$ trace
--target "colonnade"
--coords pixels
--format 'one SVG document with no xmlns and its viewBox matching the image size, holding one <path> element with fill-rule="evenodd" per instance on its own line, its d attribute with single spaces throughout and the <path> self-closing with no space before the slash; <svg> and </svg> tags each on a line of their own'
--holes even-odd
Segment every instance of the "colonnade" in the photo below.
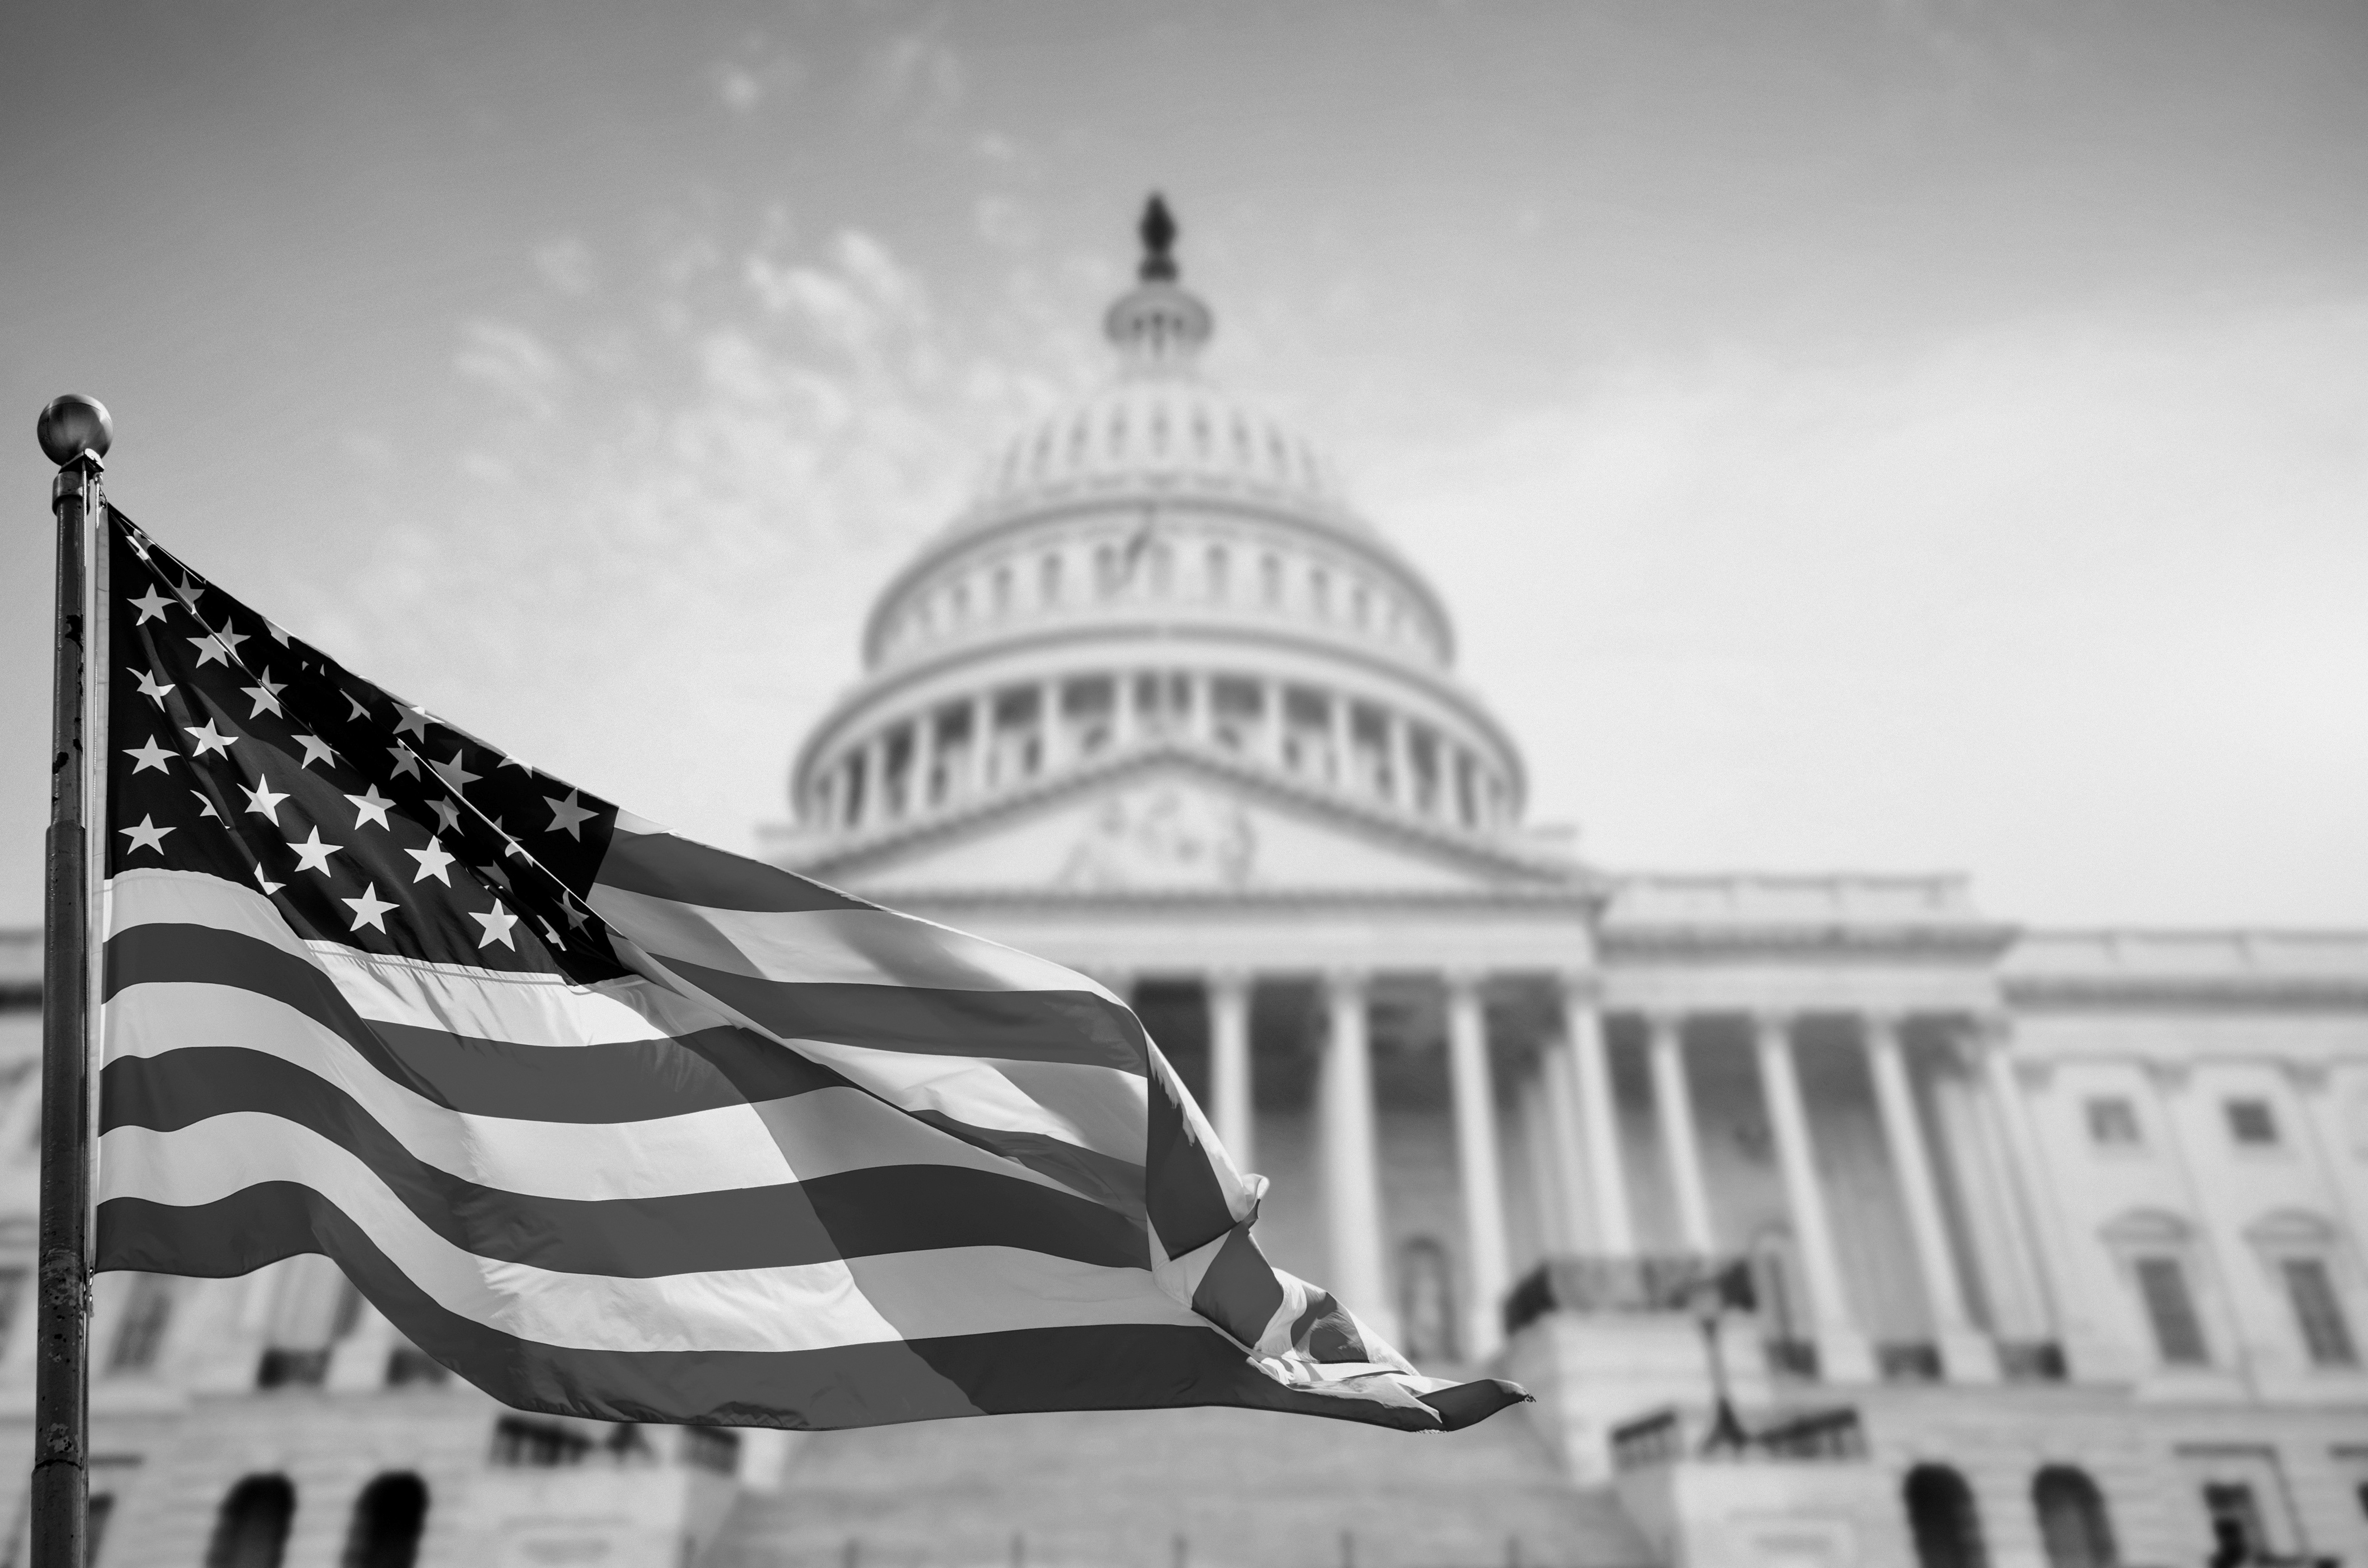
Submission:
<svg viewBox="0 0 2368 1568">
<path fill-rule="evenodd" d="M 1678 1233 L 1644 1244 L 1638 1233 L 1602 1008 L 1594 976 L 1578 971 L 1552 977 L 1557 1017 L 1539 1046 L 1533 1086 L 1549 1147 L 1540 1152 L 1541 1211 L 1565 1218 L 1544 1225 L 1544 1250 L 1633 1259 L 1643 1252 L 1712 1255 L 1740 1250 L 1745 1238 L 1718 1234 L 1686 1056 L 1688 1016 L 1671 1011 L 1642 1014 L 1655 1134 Z M 1314 1102 L 1330 1262 L 1326 1284 L 1378 1326 L 1395 1318 L 1383 1222 L 1369 1017 L 1372 974 L 1341 970 L 1320 977 L 1325 1028 Z M 1900 1015 L 1867 1010 L 1849 1020 L 1873 1086 L 1873 1103 L 1942 1375 L 1956 1381 L 1991 1381 L 2001 1375 L 1993 1340 L 1975 1324 L 1909 1067 Z M 1875 1348 L 1850 1298 L 1796 1059 L 1800 1015 L 1770 1011 L 1748 1015 L 1750 1047 L 1820 1376 L 1859 1381 L 1877 1376 Z M 1462 1219 L 1468 1352 L 1484 1357 L 1496 1347 L 1511 1267 L 1486 995 L 1490 975 L 1452 970 L 1436 977 L 1443 993 L 1447 1079 Z M 1209 1017 L 1210 1109 L 1215 1129 L 1242 1169 L 1257 1169 L 1250 1019 L 1255 976 L 1238 970 L 1204 976 Z M 1972 1085 L 1976 1116 L 2000 1118 L 1994 1087 L 1983 1077 Z M 1986 1145 L 2013 1147 L 2027 1131 L 1999 1124 L 1981 1130 Z M 1500 981 L 1548 979 L 1507 973 Z"/>
</svg>

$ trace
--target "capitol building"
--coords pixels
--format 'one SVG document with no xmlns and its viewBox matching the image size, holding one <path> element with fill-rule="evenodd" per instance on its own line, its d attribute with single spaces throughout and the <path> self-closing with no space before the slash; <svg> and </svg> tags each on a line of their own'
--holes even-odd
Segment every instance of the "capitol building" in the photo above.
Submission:
<svg viewBox="0 0 2368 1568">
<path fill-rule="evenodd" d="M 1144 1568 L 2160 1568 L 2368 1558 L 2368 932 L 2034 929 L 1981 907 L 1961 876 L 1660 872 L 1579 858 L 1567 834 L 1531 823 L 1521 742 L 1457 674 L 1455 610 L 1346 494 L 1322 451 L 1207 375 L 1216 314 L 1180 278 L 1171 223 L 1154 204 L 1138 282 L 1108 308 L 1109 380 L 994 452 L 972 501 L 881 588 L 862 632 L 862 675 L 802 740 L 766 856 L 830 884 L 1072 964 L 1130 997 L 1242 1166 L 1271 1181 L 1258 1234 L 1278 1265 L 1326 1285 L 1428 1370 L 1497 1369 L 1537 1397 L 1464 1433 L 1426 1437 L 1237 1410 L 1000 1417 L 824 1435 L 640 1430 L 507 1413 L 423 1359 L 316 1257 L 227 1281 L 101 1278 L 93 1385 L 100 1568 L 870 1568 L 1140 1564 Z M 0 1381 L 20 1475 L 29 1442 L 39 933 L 0 933 Z"/>
</svg>

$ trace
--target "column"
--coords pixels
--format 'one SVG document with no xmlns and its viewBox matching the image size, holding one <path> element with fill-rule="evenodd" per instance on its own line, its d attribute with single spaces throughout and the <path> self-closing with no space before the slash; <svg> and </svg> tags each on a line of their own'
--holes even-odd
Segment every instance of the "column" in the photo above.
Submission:
<svg viewBox="0 0 2368 1568">
<path fill-rule="evenodd" d="M 1113 749 L 1120 752 L 1129 749 L 1137 742 L 1142 722 L 1136 705 L 1136 673 L 1123 668 L 1112 674 L 1112 700 L 1111 723 Z"/>
<path fill-rule="evenodd" d="M 2039 1256 L 2041 1289 L 2072 1380 L 2086 1381 L 2112 1371 L 2122 1364 L 2090 1316 L 2089 1301 L 2061 1211 L 2051 1199 L 2055 1184 L 2044 1144 L 2031 1123 L 2009 1051 L 2007 1020 L 1996 1016 L 1979 1019 L 1965 1043 L 1977 1056 L 1984 1091 L 1976 1100 L 2009 1156 L 2006 1173 L 2022 1223 Z"/>
<path fill-rule="evenodd" d="M 2231 1261 L 2223 1246 L 2224 1230 L 2191 1156 L 2186 1123 L 2193 1068 L 2189 1062 L 2151 1059 L 2141 1062 L 2163 1139 L 2165 1159 L 2171 1169 L 2194 1233 L 2189 1284 L 2214 1367 L 2238 1371 L 2258 1394 L 2258 1342 L 2272 1345 L 2290 1328 L 2283 1312 L 2265 1323 L 2257 1300 L 2250 1303 L 2236 1287 Z M 2239 1256 L 2235 1267 L 2248 1266 L 2254 1260 Z"/>
<path fill-rule="evenodd" d="M 865 750 L 866 787 L 864 796 L 861 825 L 868 828 L 879 825 L 888 820 L 887 734 L 883 728 L 872 736 Z"/>
<path fill-rule="evenodd" d="M 1635 1247 L 1608 1051 L 1601 1030 L 1592 975 L 1565 974 L 1561 981 L 1565 1033 L 1572 1051 L 1598 1249 L 1608 1256 L 1633 1256 Z"/>
<path fill-rule="evenodd" d="M 1502 1302 L 1509 1289 L 1508 1250 L 1499 1175 L 1495 1090 L 1487 1040 L 1485 1006 L 1477 976 L 1460 972 L 1447 977 L 1448 1050 L 1460 1184 L 1465 1225 L 1469 1300 L 1465 1350 L 1473 1359 L 1486 1359 L 1500 1347 L 1502 1337 Z"/>
<path fill-rule="evenodd" d="M 1191 677 L 1193 708 L 1191 733 L 1194 739 L 1202 745 L 1211 747 L 1214 745 L 1216 733 L 1215 712 L 1215 677 L 1210 672 L 1194 672 Z"/>
<path fill-rule="evenodd" d="M 906 814 L 912 816 L 926 815 L 932 808 L 931 781 L 937 760 L 937 710 L 929 705 L 916 714 L 913 722 L 913 738 L 909 766 Z"/>
<path fill-rule="evenodd" d="M 1049 775 L 1060 769 L 1066 761 L 1065 731 L 1062 714 L 1062 690 L 1064 684 L 1063 679 L 1056 677 L 1041 683 L 1039 688 L 1039 719 L 1040 774 Z"/>
<path fill-rule="evenodd" d="M 1806 1278 L 1822 1377 L 1838 1381 L 1868 1381 L 1875 1375 L 1871 1347 L 1851 1312 L 1833 1242 L 1831 1227 L 1816 1172 L 1809 1125 L 1795 1074 L 1788 1017 L 1764 1013 L 1754 1019 L 1758 1064 L 1798 1252 Z"/>
<path fill-rule="evenodd" d="M 1946 1376 L 1952 1381 L 1976 1382 L 1998 1381 L 2000 1372 L 1994 1346 L 1972 1324 L 1933 1177 L 1930 1153 L 1911 1085 L 1897 1017 L 1871 1013 L 1861 1022 L 1884 1138 L 1905 1207 L 1935 1340 Z"/>
<path fill-rule="evenodd" d="M 1540 1085 L 1555 1186 L 1555 1204 L 1563 1221 L 1562 1247 L 1570 1254 L 1581 1254 L 1600 1244 L 1593 1224 L 1590 1201 L 1591 1188 L 1586 1172 L 1584 1122 L 1574 1055 L 1567 1040 L 1558 1039 L 1546 1041 L 1540 1055 Z"/>
<path fill-rule="evenodd" d="M 1392 784 L 1391 800 L 1402 808 L 1410 808 L 1414 801 L 1411 754 L 1408 722 L 1402 712 L 1393 710 L 1386 715 L 1386 722 Z"/>
<path fill-rule="evenodd" d="M 1660 1141 L 1668 1166 L 1684 1247 L 1691 1253 L 1708 1256 L 1715 1248 L 1684 1053 L 1682 1017 L 1675 1014 L 1657 1013 L 1648 1016 L 1650 1068 Z"/>
<path fill-rule="evenodd" d="M 1326 1282 L 1340 1300 L 1387 1338 L 1395 1340 L 1395 1313 L 1388 1291 L 1383 1252 L 1367 1013 L 1366 976 L 1343 971 L 1327 977 L 1326 986 L 1329 1028 L 1323 1062 L 1320 1093 L 1321 1139 L 1332 1278 Z"/>
<path fill-rule="evenodd" d="M 990 693 L 981 692 L 973 697 L 970 704 L 970 754 L 968 770 L 969 794 L 974 799 L 983 797 L 987 790 L 993 740 L 993 707 Z"/>
<path fill-rule="evenodd" d="M 1282 685 L 1279 681 L 1269 679 L 1261 683 L 1262 717 L 1265 729 L 1265 754 L 1269 763 L 1279 771 L 1285 767 L 1284 741 L 1286 730 Z"/>
<path fill-rule="evenodd" d="M 1212 1112 L 1213 1128 L 1239 1172 L 1254 1170 L 1255 1146 L 1254 1084 L 1249 1036 L 1251 983 L 1247 973 L 1223 970 L 1210 974 L 1204 982 L 1210 1032 Z"/>
</svg>

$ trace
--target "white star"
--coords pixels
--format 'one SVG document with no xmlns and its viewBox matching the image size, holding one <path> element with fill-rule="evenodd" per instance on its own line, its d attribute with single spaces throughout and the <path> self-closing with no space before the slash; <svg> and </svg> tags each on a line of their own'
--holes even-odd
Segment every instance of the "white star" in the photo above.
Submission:
<svg viewBox="0 0 2368 1568">
<path fill-rule="evenodd" d="M 419 778 L 416 756 L 406 746 L 399 744 L 388 749 L 394 760 L 391 777 L 409 777 L 416 779 Z"/>
<path fill-rule="evenodd" d="M 274 894 L 286 885 L 281 882 L 270 881 L 264 876 L 262 868 L 258 862 L 254 868 L 254 876 L 264 894 L 268 896 Z"/>
<path fill-rule="evenodd" d="M 571 898 L 563 905 L 563 912 L 571 930 L 583 929 L 587 923 L 587 917 Z"/>
<path fill-rule="evenodd" d="M 219 823 L 222 819 L 211 800 L 201 790 L 190 791 L 199 802 L 200 816 L 211 818 Z"/>
<path fill-rule="evenodd" d="M 150 559 L 150 542 L 135 529 L 126 528 L 126 540 L 130 547 L 143 562 Z"/>
<path fill-rule="evenodd" d="M 458 834 L 460 809 L 456 803 L 449 800 L 433 802 L 429 809 L 438 816 L 442 832 Z"/>
<path fill-rule="evenodd" d="M 490 911 L 484 913 L 466 912 L 470 917 L 479 922 L 484 929 L 479 944 L 480 949 L 496 941 L 516 951 L 510 932 L 519 918 L 497 903 Z"/>
<path fill-rule="evenodd" d="M 358 932 L 366 924 L 384 934 L 383 915 L 399 906 L 395 903 L 379 900 L 375 894 L 375 887 L 373 882 L 367 885 L 363 895 L 359 898 L 339 900 L 354 910 L 351 931 Z"/>
<path fill-rule="evenodd" d="M 211 752 L 218 751 L 226 754 L 229 747 L 237 737 L 220 733 L 215 727 L 215 722 L 211 718 L 203 728 L 184 726 L 185 730 L 194 737 L 197 743 L 196 756 L 202 757 Z"/>
<path fill-rule="evenodd" d="M 266 619 L 265 623 L 268 633 L 277 642 L 283 646 L 289 645 L 289 632 Z"/>
<path fill-rule="evenodd" d="M 197 601 L 205 590 L 195 585 L 185 570 L 183 583 L 175 590 L 177 596 L 194 613 Z"/>
<path fill-rule="evenodd" d="M 285 683 L 274 683 L 268 666 L 256 686 L 242 688 L 243 692 L 253 699 L 255 704 L 249 719 L 258 717 L 267 710 L 277 716 L 285 716 L 277 697 L 285 687 Z"/>
<path fill-rule="evenodd" d="M 373 783 L 366 785 L 366 791 L 361 795 L 347 794 L 344 797 L 357 808 L 356 830 L 359 829 L 366 821 L 373 821 L 382 829 L 390 826 L 385 811 L 393 802 L 392 799 L 379 795 Z"/>
<path fill-rule="evenodd" d="M 340 850 L 343 846 L 321 842 L 317 827 L 313 828 L 306 842 L 302 844 L 290 842 L 290 846 L 298 856 L 297 870 L 313 870 L 326 877 L 332 874 L 326 860 L 328 856 Z"/>
<path fill-rule="evenodd" d="M 546 918 L 538 922 L 541 929 L 548 943 L 554 948 L 564 948 L 565 944 L 564 939 Z"/>
<path fill-rule="evenodd" d="M 293 737 L 305 753 L 302 767 L 311 767 L 315 761 L 333 762 L 337 755 L 334 748 L 315 735 L 304 733 L 296 733 Z"/>
<path fill-rule="evenodd" d="M 530 765 L 526 764 L 515 757 L 506 755 L 499 757 L 497 764 L 497 769 L 501 767 L 513 767 L 532 774 L 536 771 Z"/>
<path fill-rule="evenodd" d="M 144 747 L 124 748 L 125 754 L 139 759 L 132 770 L 134 774 L 152 768 L 161 771 L 165 770 L 166 762 L 176 754 L 163 747 L 158 741 L 152 739 Z"/>
<path fill-rule="evenodd" d="M 554 813 L 548 831 L 565 831 L 571 838 L 581 840 L 580 824 L 594 817 L 598 813 L 578 805 L 579 790 L 573 790 L 564 801 L 543 797 Z"/>
<path fill-rule="evenodd" d="M 509 858 L 524 857 L 527 853 L 516 838 L 506 832 L 501 817 L 492 818 L 492 826 L 495 832 L 502 837 L 505 845 L 504 855 Z"/>
<path fill-rule="evenodd" d="M 233 631 L 227 622 L 222 629 L 205 637 L 188 639 L 199 652 L 198 666 L 201 667 L 211 662 L 222 662 L 227 665 L 235 658 L 238 644 L 246 640 L 246 635 Z"/>
<path fill-rule="evenodd" d="M 427 739 L 426 727 L 430 716 L 424 708 L 407 704 L 398 704 L 400 715 L 393 733 L 398 738 L 406 733 L 417 734 L 423 742 Z"/>
<path fill-rule="evenodd" d="M 349 692 L 345 694 L 347 699 L 350 709 L 349 719 L 364 719 L 368 717 L 368 711 L 364 705 Z"/>
<path fill-rule="evenodd" d="M 245 810 L 248 813 L 264 815 L 277 827 L 276 813 L 279 804 L 289 796 L 284 792 L 274 792 L 269 790 L 268 779 L 258 778 L 256 785 L 250 789 L 244 789 L 248 800 Z"/>
<path fill-rule="evenodd" d="M 164 697 L 176 687 L 175 683 L 159 684 L 152 674 L 146 671 L 134 671 L 139 682 L 139 694 L 154 701 L 161 710 Z"/>
<path fill-rule="evenodd" d="M 162 854 L 162 837 L 176 829 L 170 825 L 159 827 L 153 824 L 153 815 L 143 814 L 142 824 L 118 831 L 133 841 L 126 855 L 142 848 L 149 848 Z"/>
<path fill-rule="evenodd" d="M 429 767 L 456 792 L 461 792 L 467 784 L 477 781 L 482 776 L 467 771 L 463 765 L 463 752 L 457 744 L 453 756 L 449 761 L 438 763 L 431 761 Z"/>
<path fill-rule="evenodd" d="M 455 862 L 455 858 L 443 848 L 438 838 L 432 837 L 425 850 L 404 850 L 417 861 L 419 869 L 414 879 L 415 884 L 432 877 L 448 887 L 451 886 L 445 869 Z"/>
<path fill-rule="evenodd" d="M 142 625 L 153 619 L 161 619 L 171 603 L 152 584 L 146 597 L 127 601 L 132 606 L 142 611 L 134 625 Z"/>
</svg>

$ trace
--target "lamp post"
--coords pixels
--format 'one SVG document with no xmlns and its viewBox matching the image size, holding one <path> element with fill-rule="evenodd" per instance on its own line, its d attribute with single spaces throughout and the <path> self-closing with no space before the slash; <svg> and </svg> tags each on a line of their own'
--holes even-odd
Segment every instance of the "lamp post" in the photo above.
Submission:
<svg viewBox="0 0 2368 1568">
<path fill-rule="evenodd" d="M 1713 1393 L 1713 1422 L 1700 1449 L 1703 1455 L 1745 1449 L 1750 1440 L 1733 1403 L 1724 1358 L 1722 1334 L 1724 1314 L 1727 1302 L 1727 1288 L 1723 1273 L 1705 1273 L 1689 1291 L 1689 1304 L 1702 1336 Z"/>
</svg>

